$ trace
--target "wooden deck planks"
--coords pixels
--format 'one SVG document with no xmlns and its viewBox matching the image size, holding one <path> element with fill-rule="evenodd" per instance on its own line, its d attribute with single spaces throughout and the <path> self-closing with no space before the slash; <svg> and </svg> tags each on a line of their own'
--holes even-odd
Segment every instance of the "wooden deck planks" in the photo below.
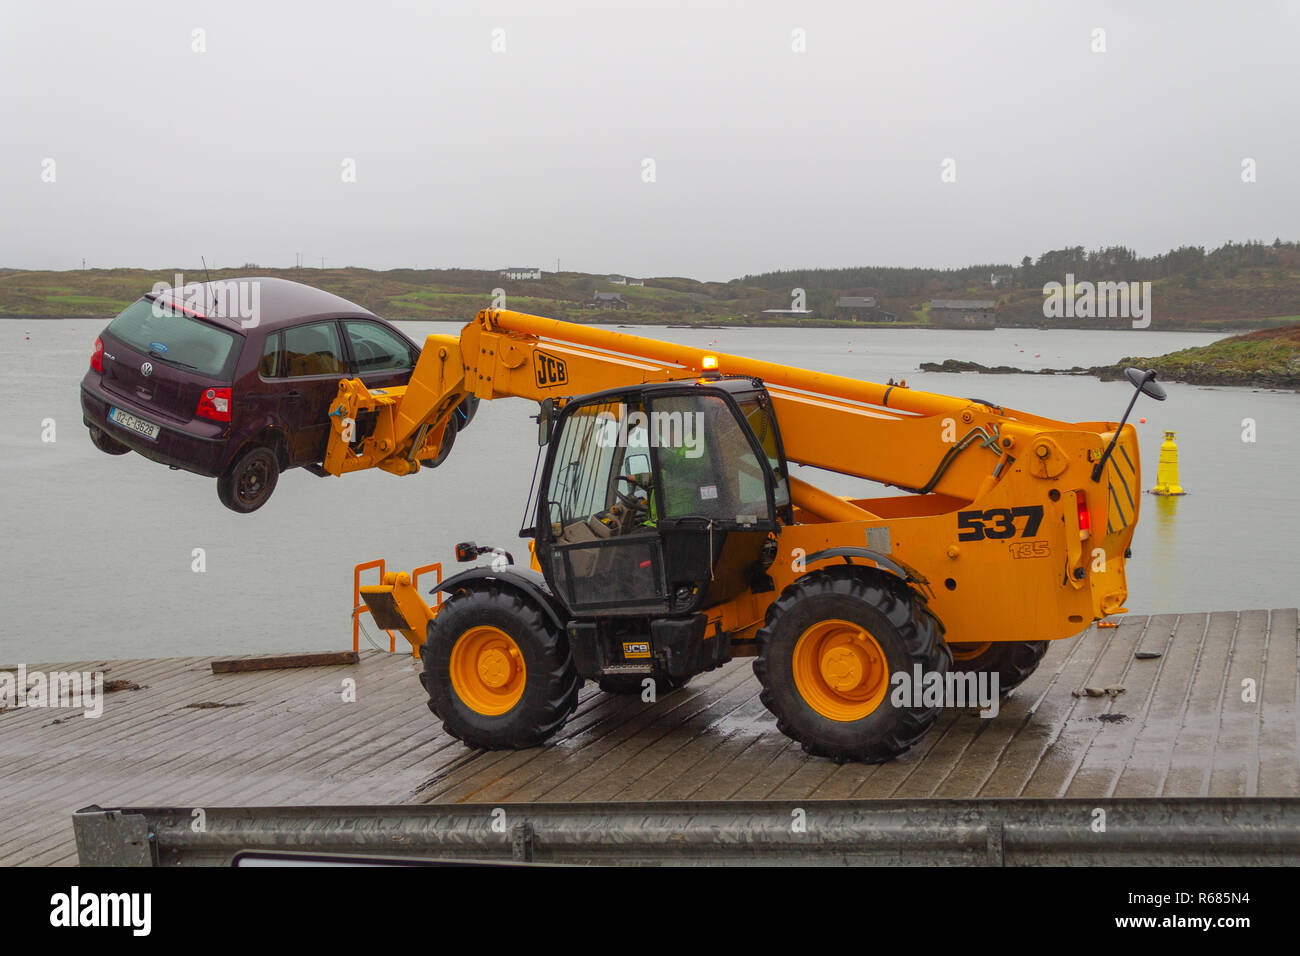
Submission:
<svg viewBox="0 0 1300 956">
<path fill-rule="evenodd" d="M 1296 609 L 1132 617 L 1113 630 L 1091 630 L 1053 646 L 1035 674 L 1001 703 L 997 717 L 982 720 L 975 708 L 949 709 L 912 751 L 884 765 L 837 764 L 809 756 L 781 734 L 761 702 L 749 659 L 737 660 L 651 703 L 585 686 L 573 717 L 550 743 L 527 751 L 474 752 L 442 731 L 428 711 L 412 658 L 367 650 L 355 665 L 213 675 L 210 658 L 104 661 L 31 666 L 30 670 L 99 670 L 143 688 L 105 695 L 103 717 L 87 720 L 76 711 L 25 709 L 0 713 L 0 865 L 75 864 L 70 813 L 83 806 L 178 806 L 768 799 L 792 800 L 954 797 L 1293 796 L 1300 792 L 1300 638 Z M 1073 697 L 1072 690 L 1116 684 L 1126 689 L 1116 697 Z M 342 699 L 346 679 L 355 680 L 356 702 Z M 1160 651 L 1159 659 L 1135 660 L 1138 649 Z"/>
</svg>

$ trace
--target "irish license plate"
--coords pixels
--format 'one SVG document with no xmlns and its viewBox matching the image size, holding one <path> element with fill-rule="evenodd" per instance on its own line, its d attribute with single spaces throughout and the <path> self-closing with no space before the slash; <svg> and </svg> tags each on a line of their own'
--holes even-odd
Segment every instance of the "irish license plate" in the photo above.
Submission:
<svg viewBox="0 0 1300 956">
<path fill-rule="evenodd" d="M 109 414 L 109 419 L 117 424 L 151 440 L 156 440 L 160 432 L 160 426 L 141 419 L 116 407 L 111 407 Z"/>
</svg>

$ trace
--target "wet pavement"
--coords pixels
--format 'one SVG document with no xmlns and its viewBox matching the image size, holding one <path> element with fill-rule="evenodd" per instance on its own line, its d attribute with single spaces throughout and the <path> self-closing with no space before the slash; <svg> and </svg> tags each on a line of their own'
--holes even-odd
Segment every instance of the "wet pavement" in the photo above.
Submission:
<svg viewBox="0 0 1300 956">
<path fill-rule="evenodd" d="M 808 756 L 780 733 L 763 705 L 748 659 L 737 660 L 650 704 L 584 687 L 577 711 L 549 744 L 526 751 L 474 752 L 444 733 L 427 709 L 410 656 L 364 652 L 358 665 L 212 675 L 210 657 L 48 664 L 41 670 L 100 670 L 121 688 L 104 696 L 103 716 L 86 720 L 79 710 L 27 709 L 0 712 L 0 865 L 76 863 L 70 814 L 86 805 L 182 807 L 687 800 L 981 798 L 1292 797 L 1300 794 L 1300 689 L 1296 609 L 1130 617 L 1116 629 L 1092 630 L 1053 645 L 1040 668 L 986 720 L 975 709 L 949 710 L 913 750 L 887 765 L 840 764 Z M 1077 696 L 1086 688 L 1124 687 L 1121 694 Z"/>
</svg>

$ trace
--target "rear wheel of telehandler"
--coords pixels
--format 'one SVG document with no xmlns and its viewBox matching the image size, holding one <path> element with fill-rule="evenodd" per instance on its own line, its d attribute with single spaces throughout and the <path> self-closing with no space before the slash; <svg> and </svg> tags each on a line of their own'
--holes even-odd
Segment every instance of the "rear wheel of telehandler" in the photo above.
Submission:
<svg viewBox="0 0 1300 956">
<path fill-rule="evenodd" d="M 998 674 L 999 694 L 1003 696 L 1025 681 L 1037 668 L 1047 651 L 1049 642 L 1045 641 L 1016 642 L 956 643 L 949 645 L 954 659 L 953 669 L 962 672 L 988 672 Z"/>
<path fill-rule="evenodd" d="M 873 763 L 889 760 L 911 748 L 939 718 L 941 707 L 920 705 L 920 693 L 907 693 L 901 705 L 892 699 L 891 674 L 904 673 L 911 684 L 918 664 L 923 674 L 947 674 L 952 657 L 941 639 L 938 622 L 911 590 L 879 573 L 815 571 L 792 583 L 768 609 L 765 625 L 757 634 L 758 654 L 753 668 L 763 686 L 760 699 L 776 715 L 778 729 L 798 742 L 806 752 L 841 762 L 852 760 Z"/>
<path fill-rule="evenodd" d="M 558 730 L 575 708 L 582 680 L 576 673 L 565 635 L 535 601 L 512 589 L 495 587 L 459 592 L 446 601 L 430 625 L 421 655 L 425 667 L 421 679 L 430 697 L 428 705 L 447 731 L 471 747 L 487 749 L 521 749 L 539 745 Z"/>
</svg>

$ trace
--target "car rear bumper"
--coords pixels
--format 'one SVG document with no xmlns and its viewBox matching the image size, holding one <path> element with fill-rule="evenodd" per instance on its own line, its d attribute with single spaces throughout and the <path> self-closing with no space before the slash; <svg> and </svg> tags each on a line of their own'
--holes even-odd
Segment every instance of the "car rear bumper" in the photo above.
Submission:
<svg viewBox="0 0 1300 956">
<path fill-rule="evenodd" d="M 223 473 L 228 464 L 228 443 L 221 433 L 202 435 L 171 422 L 145 406 L 105 391 L 99 381 L 99 376 L 92 371 L 83 379 L 80 390 L 83 421 L 87 426 L 96 428 L 150 460 L 207 477 L 215 477 Z M 139 418 L 159 426 L 160 430 L 157 440 L 151 440 L 108 420 L 111 407 L 117 407 Z M 221 427 L 215 422 L 210 427 L 217 430 Z"/>
</svg>

